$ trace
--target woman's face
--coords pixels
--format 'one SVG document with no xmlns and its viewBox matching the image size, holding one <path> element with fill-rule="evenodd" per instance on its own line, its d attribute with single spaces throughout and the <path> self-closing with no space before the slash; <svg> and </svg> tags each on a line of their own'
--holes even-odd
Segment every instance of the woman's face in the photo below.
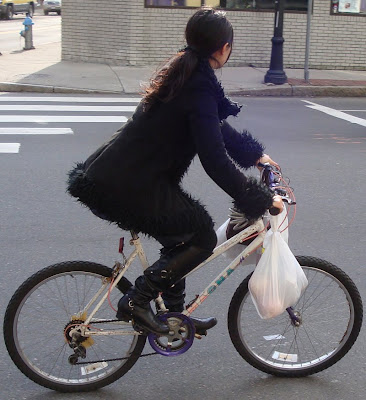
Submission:
<svg viewBox="0 0 366 400">
<path fill-rule="evenodd" d="M 227 61 L 231 53 L 232 48 L 230 44 L 226 43 L 223 47 L 212 54 L 212 58 L 217 62 L 210 65 L 215 69 L 218 69 L 222 67 Z"/>
</svg>

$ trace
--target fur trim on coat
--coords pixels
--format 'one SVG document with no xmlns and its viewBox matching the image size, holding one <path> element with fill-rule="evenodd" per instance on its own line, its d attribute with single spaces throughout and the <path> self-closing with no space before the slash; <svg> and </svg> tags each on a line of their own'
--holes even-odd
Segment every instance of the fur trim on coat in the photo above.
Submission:
<svg viewBox="0 0 366 400">
<path fill-rule="evenodd" d="M 67 189 L 68 193 L 90 209 L 95 215 L 110 222 L 115 223 L 123 230 L 131 230 L 145 234 L 153 237 L 160 236 L 180 235 L 189 232 L 203 233 L 213 229 L 214 224 L 211 217 L 201 203 L 193 198 L 178 186 L 175 195 L 180 198 L 179 203 L 186 206 L 182 207 L 176 213 L 167 215 L 162 214 L 158 217 L 135 212 L 126 207 L 120 199 L 116 200 L 114 197 L 100 191 L 96 185 L 88 178 L 85 172 L 83 163 L 78 163 L 75 168 L 69 172 L 68 185 Z"/>
<path fill-rule="evenodd" d="M 233 203 L 235 208 L 243 212 L 248 220 L 251 221 L 259 219 L 264 213 L 268 209 L 272 206 L 273 200 L 272 201 L 273 194 L 269 188 L 263 184 L 253 177 L 249 177 L 244 191 L 242 192 L 240 197 L 236 199 Z"/>
</svg>

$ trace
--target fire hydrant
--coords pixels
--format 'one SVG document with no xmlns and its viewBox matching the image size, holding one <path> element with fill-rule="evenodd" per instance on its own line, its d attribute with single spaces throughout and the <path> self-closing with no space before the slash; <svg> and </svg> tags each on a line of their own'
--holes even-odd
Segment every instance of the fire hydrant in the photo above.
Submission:
<svg viewBox="0 0 366 400">
<path fill-rule="evenodd" d="M 34 25 L 34 23 L 28 13 L 27 12 L 25 20 L 23 21 L 24 29 L 20 33 L 21 36 L 24 37 L 25 41 L 25 45 L 23 49 L 26 50 L 30 50 L 35 48 L 33 45 L 32 25 Z"/>
</svg>

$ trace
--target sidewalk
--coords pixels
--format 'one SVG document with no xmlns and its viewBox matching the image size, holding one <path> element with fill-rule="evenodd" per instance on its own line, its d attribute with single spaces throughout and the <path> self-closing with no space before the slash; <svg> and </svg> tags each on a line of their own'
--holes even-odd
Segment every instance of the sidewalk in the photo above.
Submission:
<svg viewBox="0 0 366 400">
<path fill-rule="evenodd" d="M 153 67 L 123 67 L 89 63 L 61 61 L 61 47 L 59 42 L 40 46 L 33 50 L 4 53 L 0 58 L 0 91 L 14 92 L 71 93 L 100 93 L 131 94 L 136 95 L 140 93 L 141 82 L 147 82 L 153 71 Z M 310 70 L 310 83 L 304 82 L 304 69 L 289 69 L 285 70 L 288 80 L 288 84 L 278 85 L 265 85 L 263 80 L 268 68 L 240 67 L 225 67 L 217 73 L 227 93 L 232 95 L 263 96 L 366 96 L 366 71 L 318 70 Z"/>
</svg>

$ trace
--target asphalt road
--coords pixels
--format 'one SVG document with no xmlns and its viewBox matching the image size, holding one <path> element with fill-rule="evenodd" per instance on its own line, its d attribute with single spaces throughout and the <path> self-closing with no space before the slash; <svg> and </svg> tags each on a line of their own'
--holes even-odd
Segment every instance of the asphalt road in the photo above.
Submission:
<svg viewBox="0 0 366 400">
<path fill-rule="evenodd" d="M 25 101 L 23 95 L 12 95 L 17 101 L 10 101 L 0 94 L 0 143 L 12 143 L 16 146 L 0 146 L 0 216 L 1 220 L 0 241 L 1 266 L 0 297 L 1 319 L 12 293 L 27 277 L 41 268 L 60 261 L 82 259 L 110 265 L 118 258 L 118 238 L 122 235 L 118 229 L 101 221 L 65 194 L 65 174 L 76 161 L 83 160 L 118 128 L 131 111 L 116 110 L 82 111 L 77 106 L 134 106 L 133 102 L 120 104 L 110 102 L 116 97 L 107 97 L 94 103 L 50 101 L 39 95 L 40 101 Z M 365 257 L 365 194 L 366 114 L 366 99 L 310 99 L 311 103 L 295 98 L 243 98 L 238 100 L 246 105 L 238 118 L 231 120 L 236 127 L 245 127 L 266 145 L 267 151 L 282 167 L 284 174 L 290 178 L 298 203 L 296 219 L 290 230 L 290 246 L 295 254 L 311 255 L 326 259 L 343 268 L 353 279 L 365 300 L 366 286 L 364 277 Z M 203 304 L 199 316 L 215 315 L 220 321 L 205 339 L 195 341 L 192 348 L 182 356 L 170 358 L 155 356 L 140 359 L 130 372 L 112 385 L 93 393 L 68 395 L 54 393 L 31 382 L 18 371 L 6 353 L 4 343 L 0 340 L 0 398 L 5 400 L 77 399 L 176 399 L 264 399 L 279 400 L 291 398 L 329 400 L 364 399 L 366 395 L 365 370 L 365 334 L 363 329 L 352 350 L 336 365 L 314 376 L 300 379 L 274 378 L 251 367 L 238 355 L 230 341 L 226 325 L 226 316 L 229 303 L 236 288 L 249 271 L 244 268 L 236 272 Z M 218 226 L 226 219 L 230 200 L 205 174 L 199 162 L 195 160 L 184 182 L 185 187 L 205 204 Z M 191 298 L 223 268 L 226 261 L 219 259 L 189 278 L 187 299 Z M 150 262 L 158 257 L 158 244 L 144 238 L 143 242 Z M 41 128 L 63 128 L 63 133 L 45 135 Z M 72 105 L 73 110 L 53 111 L 51 105 Z M 102 123 L 95 122 L 90 116 L 104 116 Z M 24 134 L 24 127 L 31 129 L 36 128 L 38 132 Z M 30 105 L 39 105 L 38 109 L 28 109 Z M 16 133 L 15 128 L 22 128 L 23 134 Z M 60 96 L 52 95 L 53 101 Z"/>
<path fill-rule="evenodd" d="M 38 7 L 33 18 L 34 25 L 32 26 L 33 38 L 33 43 L 40 45 L 59 42 L 61 41 L 61 17 L 54 13 L 50 14 L 46 16 L 42 14 L 40 9 Z M 13 20 L 0 20 L 0 52 L 4 53 L 9 52 L 15 52 L 22 51 L 24 44 L 24 39 L 20 35 L 20 31 L 24 29 L 23 23 L 25 16 L 24 14 L 18 14 L 14 16 Z"/>
</svg>

